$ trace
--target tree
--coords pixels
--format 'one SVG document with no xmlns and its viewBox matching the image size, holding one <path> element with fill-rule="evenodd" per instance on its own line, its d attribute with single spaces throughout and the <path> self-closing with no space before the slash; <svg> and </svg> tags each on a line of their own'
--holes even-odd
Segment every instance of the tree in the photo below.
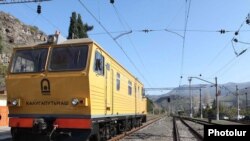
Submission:
<svg viewBox="0 0 250 141">
<path fill-rule="evenodd" d="M 78 14 L 77 21 L 77 25 L 78 37 L 81 38 L 87 38 L 88 37 L 87 32 L 85 29 L 84 25 L 82 21 L 81 16 L 82 15 Z"/>
<path fill-rule="evenodd" d="M 78 32 L 77 29 L 77 17 L 76 12 L 72 12 L 72 16 L 70 18 L 70 23 L 69 30 L 68 39 L 74 39 L 78 36 L 76 36 Z"/>
<path fill-rule="evenodd" d="M 71 15 L 70 21 L 69 32 L 68 39 L 86 38 L 88 37 L 87 32 L 92 30 L 93 28 L 93 26 L 89 26 L 88 24 L 83 24 L 82 19 L 80 14 L 76 14 L 76 12 L 72 12 L 72 17 Z"/>
<path fill-rule="evenodd" d="M 148 98 L 147 99 L 147 110 L 148 112 L 152 112 L 154 107 L 153 101 Z"/>
<path fill-rule="evenodd" d="M 0 34 L 0 54 L 1 54 L 3 49 L 2 40 L 2 36 Z"/>
</svg>

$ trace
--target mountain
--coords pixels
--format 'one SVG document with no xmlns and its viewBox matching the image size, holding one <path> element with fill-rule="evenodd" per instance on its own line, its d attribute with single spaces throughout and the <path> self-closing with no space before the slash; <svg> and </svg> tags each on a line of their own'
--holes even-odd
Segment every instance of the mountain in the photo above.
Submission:
<svg viewBox="0 0 250 141">
<path fill-rule="evenodd" d="M 187 85 L 183 85 L 183 86 L 175 88 L 166 94 L 160 95 L 148 95 L 147 97 L 152 100 L 160 106 L 170 110 L 170 109 L 175 111 L 182 110 L 189 111 L 190 107 L 190 100 L 191 102 L 189 88 Z M 231 82 L 223 84 L 218 84 L 218 91 L 220 91 L 220 95 L 219 98 L 220 104 L 222 104 L 228 107 L 232 106 L 236 106 L 237 102 L 236 93 L 236 84 L 238 87 L 238 91 L 240 102 L 240 107 L 245 107 L 246 99 L 246 94 L 250 94 L 250 82 L 240 83 L 236 83 Z M 203 106 L 209 105 L 211 106 L 215 98 L 215 89 L 214 85 L 210 84 L 198 84 L 194 85 L 191 85 L 192 90 L 191 91 L 192 97 L 192 102 L 194 109 L 194 110 L 198 110 L 200 105 L 200 92 L 199 87 L 201 87 L 201 100 L 203 104 Z M 248 103 L 250 103 L 250 98 L 248 98 Z M 168 102 L 168 99 L 170 99 L 170 102 Z"/>
</svg>

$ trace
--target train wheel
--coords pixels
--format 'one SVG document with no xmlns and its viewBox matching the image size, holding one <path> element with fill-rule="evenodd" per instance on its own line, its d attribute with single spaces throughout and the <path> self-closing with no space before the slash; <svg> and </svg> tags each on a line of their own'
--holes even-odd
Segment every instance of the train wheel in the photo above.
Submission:
<svg viewBox="0 0 250 141">
<path fill-rule="evenodd" d="M 22 141 L 22 135 L 18 129 L 16 128 L 11 128 L 12 141 Z M 23 136 L 24 136 L 24 135 L 23 134 Z"/>
<path fill-rule="evenodd" d="M 99 134 L 94 134 L 90 136 L 88 140 L 89 141 L 100 141 L 101 139 Z"/>
<path fill-rule="evenodd" d="M 107 125 L 105 131 L 105 132 L 106 137 L 105 135 L 106 139 L 107 140 L 111 138 L 111 134 L 110 130 L 111 132 L 110 127 L 111 126 Z"/>
</svg>

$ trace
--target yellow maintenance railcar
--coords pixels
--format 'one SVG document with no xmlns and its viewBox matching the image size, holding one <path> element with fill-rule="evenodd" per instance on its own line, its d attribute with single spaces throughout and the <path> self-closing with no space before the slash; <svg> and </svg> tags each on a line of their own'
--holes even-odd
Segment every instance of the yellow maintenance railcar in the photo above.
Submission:
<svg viewBox="0 0 250 141">
<path fill-rule="evenodd" d="M 14 49 L 6 81 L 8 95 L 9 117 L 9 123 L 14 141 L 26 140 L 56 140 L 60 141 L 67 140 L 106 140 L 120 133 L 135 127 L 139 126 L 146 121 L 146 100 L 143 93 L 143 84 L 135 77 L 118 63 L 94 41 L 86 38 L 82 39 L 75 39 L 62 41 L 59 35 L 54 35 L 49 38 L 49 43 L 16 48 Z"/>
</svg>

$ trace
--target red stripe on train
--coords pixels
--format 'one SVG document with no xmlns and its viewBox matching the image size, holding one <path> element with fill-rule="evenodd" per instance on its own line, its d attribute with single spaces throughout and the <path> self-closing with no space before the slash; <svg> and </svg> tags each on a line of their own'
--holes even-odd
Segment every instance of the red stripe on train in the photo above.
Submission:
<svg viewBox="0 0 250 141">
<path fill-rule="evenodd" d="M 70 119 L 64 118 L 66 119 L 56 119 L 56 122 L 55 120 L 54 125 L 58 125 L 58 128 L 67 128 L 82 129 L 90 129 L 92 124 L 92 121 L 89 119 Z"/>
<path fill-rule="evenodd" d="M 9 121 L 9 126 L 12 127 L 19 127 L 28 128 L 33 126 L 33 118 L 10 118 Z"/>
<path fill-rule="evenodd" d="M 66 118 L 64 119 L 56 119 L 54 123 L 54 125 L 57 125 L 57 128 L 63 128 L 80 129 L 90 129 L 92 127 L 92 123 L 91 119 L 70 119 Z M 33 124 L 33 118 L 10 118 L 9 121 L 9 126 L 12 127 L 17 127 L 28 128 L 32 128 Z"/>
</svg>

